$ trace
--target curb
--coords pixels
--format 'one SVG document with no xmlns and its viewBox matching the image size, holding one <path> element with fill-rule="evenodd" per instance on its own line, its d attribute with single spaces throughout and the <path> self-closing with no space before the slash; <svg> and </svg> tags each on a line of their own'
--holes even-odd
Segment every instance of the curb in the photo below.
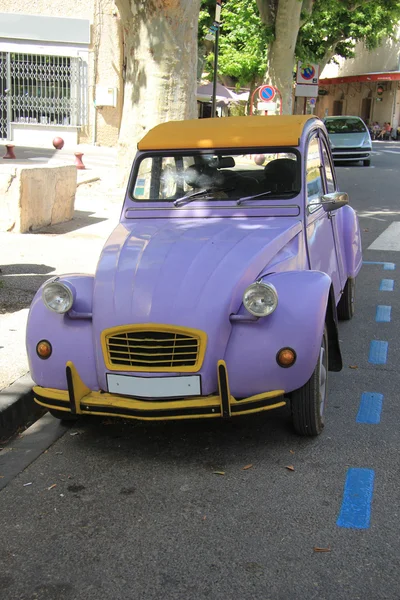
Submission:
<svg viewBox="0 0 400 600">
<path fill-rule="evenodd" d="M 9 387 L 0 391 L 0 440 L 6 440 L 14 434 L 19 428 L 24 426 L 28 423 L 36 420 L 46 412 L 44 409 L 34 402 L 32 390 L 34 383 L 28 373 L 19 379 Z"/>
</svg>

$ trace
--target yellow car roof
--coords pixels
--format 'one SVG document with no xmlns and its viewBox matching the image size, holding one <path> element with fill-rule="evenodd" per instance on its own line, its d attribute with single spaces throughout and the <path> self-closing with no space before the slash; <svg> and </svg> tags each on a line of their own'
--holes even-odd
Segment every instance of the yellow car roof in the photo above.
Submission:
<svg viewBox="0 0 400 600">
<path fill-rule="evenodd" d="M 165 122 L 155 127 L 146 134 L 138 144 L 138 150 L 159 150 L 223 148 L 269 147 L 298 146 L 303 129 L 307 121 L 315 117 L 311 115 L 292 115 L 274 116 L 265 116 L 227 117 Z"/>
</svg>

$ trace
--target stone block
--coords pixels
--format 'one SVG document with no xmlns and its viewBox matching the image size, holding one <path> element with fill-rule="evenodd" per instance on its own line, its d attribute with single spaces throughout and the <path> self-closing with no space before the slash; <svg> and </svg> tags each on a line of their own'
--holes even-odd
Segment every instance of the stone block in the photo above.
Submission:
<svg viewBox="0 0 400 600">
<path fill-rule="evenodd" d="M 74 212 L 74 206 L 77 183 L 77 171 L 75 165 L 61 165 L 53 166 L 49 165 L 26 167 L 21 167 L 9 165 L 0 165 L 0 231 L 10 231 L 21 233 L 33 231 L 43 227 L 71 220 Z"/>
</svg>

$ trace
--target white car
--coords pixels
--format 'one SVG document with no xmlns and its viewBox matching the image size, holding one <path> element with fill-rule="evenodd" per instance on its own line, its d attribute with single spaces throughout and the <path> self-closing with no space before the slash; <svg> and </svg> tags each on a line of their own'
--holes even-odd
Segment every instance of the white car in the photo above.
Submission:
<svg viewBox="0 0 400 600">
<path fill-rule="evenodd" d="M 372 149 L 372 143 L 370 133 L 365 123 L 360 117 L 354 116 L 334 116 L 323 119 L 328 133 L 334 161 L 362 161 L 364 166 L 370 166 L 370 162 Z"/>
</svg>

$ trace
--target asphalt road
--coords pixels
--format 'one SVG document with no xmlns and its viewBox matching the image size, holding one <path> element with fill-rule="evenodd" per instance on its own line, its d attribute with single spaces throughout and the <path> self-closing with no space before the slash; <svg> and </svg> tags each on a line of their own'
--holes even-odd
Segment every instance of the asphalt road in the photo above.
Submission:
<svg viewBox="0 0 400 600">
<path fill-rule="evenodd" d="M 352 204 L 358 211 L 363 232 L 364 260 L 379 264 L 365 264 L 357 280 L 357 310 L 353 321 L 339 325 L 345 366 L 341 373 L 330 373 L 326 428 L 318 439 L 302 439 L 293 434 L 285 411 L 224 422 L 146 424 L 91 420 L 57 432 L 61 437 L 0 491 L 0 600 L 115 600 L 120 598 L 136 600 L 304 600 L 396 600 L 400 599 L 399 543 L 399 463 L 400 379 L 395 360 L 400 349 L 399 320 L 400 254 L 396 251 L 368 250 L 369 245 L 394 221 L 400 221 L 399 186 L 400 146 L 395 143 L 377 143 L 372 168 L 345 166 L 337 168 L 341 189 L 350 193 Z M 381 422 L 373 424 L 357 422 L 363 394 L 382 394 Z M 370 353 L 372 340 L 388 351 L 386 364 L 375 364 L 378 354 Z M 377 306 L 391 306 L 391 321 L 376 322 Z M 18 442 L 5 449 L 0 468 L 6 469 L 6 459 L 19 451 Z M 395 289 L 381 292 L 381 286 Z M 354 482 L 353 474 L 363 481 Z"/>
</svg>

